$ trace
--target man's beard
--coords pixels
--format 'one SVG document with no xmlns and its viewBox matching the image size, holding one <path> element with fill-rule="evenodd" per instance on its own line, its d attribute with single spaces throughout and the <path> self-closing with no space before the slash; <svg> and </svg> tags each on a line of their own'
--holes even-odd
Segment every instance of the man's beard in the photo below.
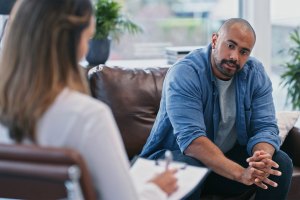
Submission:
<svg viewBox="0 0 300 200">
<path fill-rule="evenodd" d="M 229 78 L 232 78 L 240 69 L 241 68 L 239 64 L 237 64 L 237 62 L 232 60 L 222 59 L 220 63 L 218 64 L 216 64 L 217 69 L 220 73 Z M 230 66 L 235 68 L 236 70 L 232 72 L 228 70 L 224 67 L 222 66 L 226 64 L 230 65 Z"/>
</svg>

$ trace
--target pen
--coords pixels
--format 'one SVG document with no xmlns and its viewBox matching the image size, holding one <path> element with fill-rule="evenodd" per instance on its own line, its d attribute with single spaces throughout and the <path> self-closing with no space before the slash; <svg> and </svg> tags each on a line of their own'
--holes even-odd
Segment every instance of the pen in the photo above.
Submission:
<svg viewBox="0 0 300 200">
<path fill-rule="evenodd" d="M 165 155 L 166 166 L 166 170 L 168 170 L 169 166 L 173 159 L 172 152 L 170 150 L 166 150 Z"/>
</svg>

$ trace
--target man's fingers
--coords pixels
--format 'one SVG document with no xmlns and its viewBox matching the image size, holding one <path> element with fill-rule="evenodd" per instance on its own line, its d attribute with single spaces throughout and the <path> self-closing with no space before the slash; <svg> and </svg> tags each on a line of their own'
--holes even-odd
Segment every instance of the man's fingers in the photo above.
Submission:
<svg viewBox="0 0 300 200">
<path fill-rule="evenodd" d="M 249 166 L 259 169 L 262 169 L 267 167 L 266 163 L 264 162 L 251 162 L 250 161 Z"/>
<path fill-rule="evenodd" d="M 258 169 L 254 167 L 255 168 L 254 172 L 255 176 L 268 177 L 270 175 L 280 176 L 283 174 L 278 170 L 276 170 L 269 168 Z"/>
<path fill-rule="evenodd" d="M 259 180 L 255 181 L 257 180 L 255 180 L 254 184 L 261 188 L 266 190 L 267 189 L 268 189 L 267 185 L 266 185 L 262 182 Z"/>
<path fill-rule="evenodd" d="M 262 159 L 264 160 L 254 162 L 254 161 L 249 162 L 249 165 L 253 167 L 261 169 L 262 168 L 277 168 L 280 166 L 277 163 L 270 159 Z"/>
<path fill-rule="evenodd" d="M 273 175 L 280 176 L 281 174 L 281 172 L 280 171 L 271 169 L 266 171 L 266 172 L 261 170 L 255 169 L 254 168 L 253 174 L 256 178 L 254 179 L 254 183 L 259 187 L 264 188 L 262 189 L 266 189 L 269 188 L 265 185 L 269 185 L 273 187 L 277 187 L 278 185 L 277 183 L 268 178 L 270 176 L 268 175 Z"/>
<path fill-rule="evenodd" d="M 272 169 L 269 169 L 269 171 L 268 169 L 266 173 L 271 174 L 269 175 L 281 176 L 282 174 L 280 171 Z"/>
<path fill-rule="evenodd" d="M 267 166 L 277 168 L 279 168 L 279 166 L 276 162 L 271 159 L 265 159 L 261 161 L 264 162 Z"/>
<path fill-rule="evenodd" d="M 270 159 L 271 158 L 270 154 L 263 154 L 255 155 L 255 154 L 251 157 L 247 158 L 247 160 L 245 161 L 250 162 L 260 161 L 264 159 Z"/>
<path fill-rule="evenodd" d="M 246 161 L 249 162 L 255 162 L 260 161 L 264 159 L 272 159 L 272 156 L 268 153 L 263 150 L 257 150 L 259 151 L 255 151 L 252 156 L 247 159 Z"/>
<path fill-rule="evenodd" d="M 276 187 L 279 185 L 277 183 L 268 178 L 264 178 L 262 179 L 256 178 L 255 180 L 255 184 L 258 185 L 256 183 L 259 183 L 261 185 L 262 184 L 267 185 L 265 184 L 272 186 L 272 187 Z"/>
<path fill-rule="evenodd" d="M 255 167 L 253 173 L 255 177 L 259 177 L 263 178 L 266 177 L 266 172 L 265 172 L 261 170 L 255 169 Z"/>
</svg>

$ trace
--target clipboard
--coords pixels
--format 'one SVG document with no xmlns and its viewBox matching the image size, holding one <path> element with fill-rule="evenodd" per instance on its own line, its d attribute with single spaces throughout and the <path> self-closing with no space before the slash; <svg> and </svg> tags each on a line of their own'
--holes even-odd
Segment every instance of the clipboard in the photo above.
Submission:
<svg viewBox="0 0 300 200">
<path fill-rule="evenodd" d="M 176 174 L 178 181 L 178 190 L 168 197 L 168 200 L 178 200 L 188 196 L 208 174 L 210 170 L 204 167 L 197 167 L 189 165 L 185 163 L 173 161 L 169 166 L 171 168 L 177 168 L 178 170 Z M 164 171 L 165 169 L 166 161 L 164 160 L 154 161 L 156 160 L 149 160 L 142 158 L 137 158 L 134 163 L 130 170 L 131 175 L 134 183 L 137 187 L 144 184 L 151 179 L 156 175 Z"/>
</svg>

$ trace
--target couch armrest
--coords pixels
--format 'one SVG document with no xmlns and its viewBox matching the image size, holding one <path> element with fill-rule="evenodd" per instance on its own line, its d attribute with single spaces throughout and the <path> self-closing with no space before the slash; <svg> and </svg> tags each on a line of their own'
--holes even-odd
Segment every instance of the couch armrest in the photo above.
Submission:
<svg viewBox="0 0 300 200">
<path fill-rule="evenodd" d="M 293 127 L 286 138 L 281 148 L 284 151 L 288 154 L 293 161 L 293 164 L 296 166 L 300 167 L 300 129 L 296 127 Z"/>
</svg>

